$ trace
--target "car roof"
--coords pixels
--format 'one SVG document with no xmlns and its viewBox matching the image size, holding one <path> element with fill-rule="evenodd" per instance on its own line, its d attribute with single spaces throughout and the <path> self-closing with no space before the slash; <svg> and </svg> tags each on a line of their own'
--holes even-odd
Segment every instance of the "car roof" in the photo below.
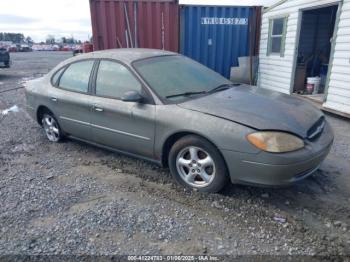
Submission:
<svg viewBox="0 0 350 262">
<path fill-rule="evenodd" d="M 134 48 L 124 48 L 120 49 L 110 49 L 101 51 L 97 51 L 90 53 L 79 55 L 69 60 L 69 62 L 92 58 L 100 58 L 115 59 L 127 64 L 131 64 L 133 62 L 137 60 L 153 57 L 160 56 L 173 55 L 177 55 L 177 53 L 156 49 Z"/>
</svg>

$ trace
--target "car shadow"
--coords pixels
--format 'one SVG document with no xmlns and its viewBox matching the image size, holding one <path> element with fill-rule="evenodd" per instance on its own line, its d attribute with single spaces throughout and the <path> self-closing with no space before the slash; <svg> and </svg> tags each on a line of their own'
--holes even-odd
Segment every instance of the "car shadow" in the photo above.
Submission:
<svg viewBox="0 0 350 262">
<path fill-rule="evenodd" d="M 252 186 L 233 184 L 228 184 L 219 194 L 201 194 L 195 193 L 194 200 L 198 197 L 211 201 L 224 198 L 225 202 L 241 200 L 244 204 L 248 199 L 253 203 L 260 204 L 262 200 L 265 205 L 270 206 L 275 210 L 279 210 L 287 214 L 293 215 L 298 213 L 301 219 L 312 221 L 312 223 L 317 224 L 314 220 L 309 218 L 311 213 L 313 216 L 327 215 L 333 219 L 342 219 L 349 222 L 350 207 L 347 201 L 350 195 L 350 191 L 339 187 L 345 174 L 332 165 L 326 164 L 309 177 L 290 186 L 286 187 L 273 188 Z M 108 165 L 112 170 L 121 169 L 124 173 L 139 177 L 144 180 L 158 184 L 174 184 L 175 186 L 171 187 L 177 197 L 176 198 L 187 195 L 181 186 L 176 186 L 171 176 L 168 168 L 163 168 L 149 162 L 114 152 L 78 141 L 73 141 L 73 145 L 87 149 L 92 153 L 99 164 Z M 332 209 L 342 211 L 337 213 L 329 213 Z M 306 209 L 309 213 L 303 213 Z M 318 224 L 322 223 L 318 220 Z"/>
<path fill-rule="evenodd" d="M 257 187 L 241 185 L 229 185 L 220 193 L 224 196 L 230 198 L 249 198 L 258 202 L 263 200 L 265 204 L 276 207 L 280 210 L 292 215 L 298 214 L 302 217 L 309 217 L 311 213 L 315 217 L 325 215 L 330 219 L 339 220 L 344 220 L 350 223 L 350 207 L 349 202 L 350 192 L 347 186 L 342 188 L 342 184 L 347 183 L 343 179 L 348 179 L 346 175 L 335 168 L 327 166 L 318 170 L 311 176 L 288 187 L 272 188 Z M 331 210 L 336 212 L 329 212 Z"/>
<path fill-rule="evenodd" d="M 234 184 L 227 185 L 219 194 L 226 197 L 238 197 L 242 195 L 249 195 L 250 197 L 263 198 L 267 194 L 269 195 L 265 199 L 272 202 L 277 202 L 275 201 L 284 202 L 293 199 L 297 199 L 299 195 L 308 196 L 311 200 L 318 196 L 333 193 L 337 188 L 337 184 L 336 177 L 341 175 L 339 171 L 335 170 L 329 170 L 328 166 L 327 169 L 320 168 L 312 175 L 307 178 L 289 186 L 279 187 L 264 187 Z M 124 165 L 133 168 L 132 165 L 141 165 L 145 168 L 143 176 L 148 179 L 154 182 L 157 182 L 157 175 L 166 174 L 169 180 L 166 182 L 171 182 L 171 176 L 168 168 L 160 167 L 153 163 L 106 149 L 99 147 L 77 140 L 68 139 L 68 141 L 82 148 L 89 148 L 89 150 L 94 151 L 99 154 L 102 158 L 109 155 L 111 158 L 110 162 L 115 161 L 124 163 Z M 157 173 L 154 175 L 149 175 L 152 173 Z"/>
</svg>

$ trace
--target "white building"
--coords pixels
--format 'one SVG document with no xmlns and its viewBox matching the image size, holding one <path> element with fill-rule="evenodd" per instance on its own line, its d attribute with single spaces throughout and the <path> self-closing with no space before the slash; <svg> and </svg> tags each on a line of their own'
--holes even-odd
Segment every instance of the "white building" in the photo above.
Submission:
<svg viewBox="0 0 350 262">
<path fill-rule="evenodd" d="M 288 94 L 297 93 L 305 95 L 306 77 L 321 77 L 321 85 L 317 94 L 305 96 L 317 100 L 323 109 L 336 112 L 350 116 L 350 0 L 282 0 L 264 10 L 262 18 L 258 81 L 258 86 L 275 90 Z"/>
</svg>

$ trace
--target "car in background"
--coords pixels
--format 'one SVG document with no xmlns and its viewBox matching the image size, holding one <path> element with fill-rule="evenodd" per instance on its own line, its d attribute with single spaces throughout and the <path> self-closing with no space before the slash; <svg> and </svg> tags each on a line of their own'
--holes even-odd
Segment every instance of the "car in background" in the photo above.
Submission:
<svg viewBox="0 0 350 262">
<path fill-rule="evenodd" d="M 73 56 L 75 56 L 83 53 L 83 49 L 81 48 L 76 48 L 74 49 L 73 50 Z"/>
<path fill-rule="evenodd" d="M 34 50 L 28 45 L 23 44 L 19 46 L 19 52 L 31 52 Z"/>
<path fill-rule="evenodd" d="M 26 87 L 27 111 L 43 128 L 48 139 L 53 142 L 59 142 L 64 136 L 73 138 L 119 152 L 149 160 L 164 166 L 169 166 L 174 179 L 186 187 L 205 192 L 218 192 L 230 181 L 234 183 L 256 184 L 268 186 L 287 185 L 300 180 L 314 173 L 328 154 L 333 142 L 333 132 L 323 113 L 311 104 L 295 97 L 261 88 L 234 84 L 222 76 L 206 67 L 184 56 L 167 51 L 146 49 L 120 49 L 94 52 L 73 57 L 61 63 L 44 77 L 27 82 Z"/>
<path fill-rule="evenodd" d="M 10 55 L 8 50 L 6 48 L 0 47 L 0 68 L 9 68 L 11 63 L 10 59 Z"/>
</svg>

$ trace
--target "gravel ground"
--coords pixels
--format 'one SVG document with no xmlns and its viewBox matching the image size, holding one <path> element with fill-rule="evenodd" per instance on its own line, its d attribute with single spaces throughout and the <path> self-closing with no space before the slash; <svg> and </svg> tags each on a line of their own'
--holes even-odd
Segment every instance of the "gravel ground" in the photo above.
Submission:
<svg viewBox="0 0 350 262">
<path fill-rule="evenodd" d="M 348 120 L 327 116 L 333 127 L 336 135 L 334 147 L 318 172 L 309 178 L 291 187 L 279 189 L 268 189 L 234 185 L 230 185 L 221 194 L 204 194 L 196 192 L 187 192 L 173 183 L 168 170 L 160 168 L 152 164 L 70 140 L 57 144 L 49 143 L 40 128 L 24 111 L 25 99 L 23 89 L 1 92 L 20 86 L 24 80 L 35 77 L 39 73 L 45 73 L 59 62 L 69 57 L 70 53 L 50 52 L 12 53 L 13 68 L 0 70 L 0 111 L 17 104 L 19 111 L 0 117 L 0 254 L 87 254 L 102 255 L 125 254 L 217 254 L 243 255 L 252 254 L 275 255 L 350 255 L 350 125 Z"/>
</svg>

